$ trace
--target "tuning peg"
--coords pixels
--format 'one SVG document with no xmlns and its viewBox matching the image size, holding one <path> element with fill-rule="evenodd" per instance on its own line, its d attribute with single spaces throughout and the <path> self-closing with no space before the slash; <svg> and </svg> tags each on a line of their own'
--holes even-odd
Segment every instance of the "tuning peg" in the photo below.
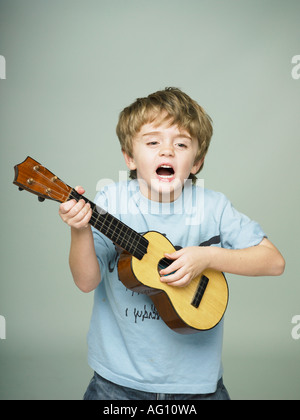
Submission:
<svg viewBox="0 0 300 420">
<path fill-rule="evenodd" d="M 39 202 L 41 202 L 45 201 L 45 198 L 39 196 L 38 198 Z"/>
<path fill-rule="evenodd" d="M 18 189 L 19 191 L 23 191 L 24 189 L 20 187 Z"/>
</svg>

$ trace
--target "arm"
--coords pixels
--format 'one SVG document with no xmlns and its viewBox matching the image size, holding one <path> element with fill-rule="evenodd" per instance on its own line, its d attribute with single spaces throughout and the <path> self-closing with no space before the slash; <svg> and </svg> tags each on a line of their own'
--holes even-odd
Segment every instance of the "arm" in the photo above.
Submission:
<svg viewBox="0 0 300 420">
<path fill-rule="evenodd" d="M 90 205 L 83 200 L 76 202 L 76 200 L 70 200 L 60 205 L 59 210 L 59 214 L 63 221 L 71 227 L 71 242 L 69 260 L 70 267 L 74 281 L 80 290 L 87 293 L 95 289 L 101 281 L 101 276 L 98 262 L 95 251 L 92 231 L 89 222 L 92 212 Z M 81 194 L 85 193 L 81 187 L 75 189 Z"/>
<path fill-rule="evenodd" d="M 285 262 L 281 254 L 277 249 L 268 239 L 264 238 L 259 245 L 243 249 L 236 250 L 213 247 L 190 247 L 184 248 L 171 254 L 165 254 L 166 257 L 175 261 L 168 267 L 160 272 L 161 276 L 170 275 L 166 277 L 162 277 L 160 281 L 177 286 L 186 286 L 189 282 L 203 271 L 208 268 L 229 273 L 248 276 L 273 276 L 282 274 L 285 266 Z M 169 274 L 176 271 L 174 274 Z"/>
</svg>

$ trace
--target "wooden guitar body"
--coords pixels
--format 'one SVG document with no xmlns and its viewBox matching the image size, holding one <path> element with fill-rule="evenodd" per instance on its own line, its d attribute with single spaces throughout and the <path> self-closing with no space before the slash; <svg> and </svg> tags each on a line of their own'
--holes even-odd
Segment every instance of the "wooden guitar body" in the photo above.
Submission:
<svg viewBox="0 0 300 420">
<path fill-rule="evenodd" d="M 121 254 L 118 266 L 119 278 L 125 286 L 132 291 L 145 294 L 149 296 L 153 302 L 159 314 L 166 324 L 173 330 L 182 334 L 188 334 L 195 333 L 200 330 L 207 330 L 212 328 L 219 323 L 225 312 L 228 301 L 228 288 L 226 280 L 223 273 L 212 270 L 206 270 L 199 276 L 192 280 L 190 284 L 184 287 L 174 287 L 161 282 L 159 273 L 161 262 L 164 258 L 164 253 L 171 253 L 176 250 L 171 243 L 166 237 L 155 231 L 149 231 L 144 236 L 149 242 L 148 251 L 141 260 L 131 256 L 128 252 L 124 252 Z"/>
</svg>

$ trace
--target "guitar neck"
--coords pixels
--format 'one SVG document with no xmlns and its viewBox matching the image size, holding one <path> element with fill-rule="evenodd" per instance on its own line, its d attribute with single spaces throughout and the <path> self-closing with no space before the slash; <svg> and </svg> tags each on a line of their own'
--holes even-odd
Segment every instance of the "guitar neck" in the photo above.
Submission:
<svg viewBox="0 0 300 420">
<path fill-rule="evenodd" d="M 69 199 L 75 199 L 77 202 L 81 199 L 90 204 L 92 211 L 92 215 L 89 223 L 107 237 L 114 243 L 138 259 L 141 260 L 147 252 L 148 240 L 112 215 L 85 197 L 76 192 L 75 189 L 72 189 L 69 196 Z"/>
</svg>

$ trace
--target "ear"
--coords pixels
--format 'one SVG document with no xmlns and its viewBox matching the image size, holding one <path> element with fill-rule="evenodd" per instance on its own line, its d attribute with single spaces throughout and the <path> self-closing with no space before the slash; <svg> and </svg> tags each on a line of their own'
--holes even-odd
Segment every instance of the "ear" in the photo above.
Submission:
<svg viewBox="0 0 300 420">
<path fill-rule="evenodd" d="M 132 157 L 127 153 L 123 150 L 122 151 L 123 155 L 125 160 L 125 162 L 127 166 L 130 170 L 134 170 L 137 169 L 135 162 L 133 157 Z"/>
<path fill-rule="evenodd" d="M 202 166 L 204 162 L 205 157 L 203 157 L 203 158 L 196 162 L 194 164 L 190 172 L 194 175 L 199 171 Z"/>
</svg>

